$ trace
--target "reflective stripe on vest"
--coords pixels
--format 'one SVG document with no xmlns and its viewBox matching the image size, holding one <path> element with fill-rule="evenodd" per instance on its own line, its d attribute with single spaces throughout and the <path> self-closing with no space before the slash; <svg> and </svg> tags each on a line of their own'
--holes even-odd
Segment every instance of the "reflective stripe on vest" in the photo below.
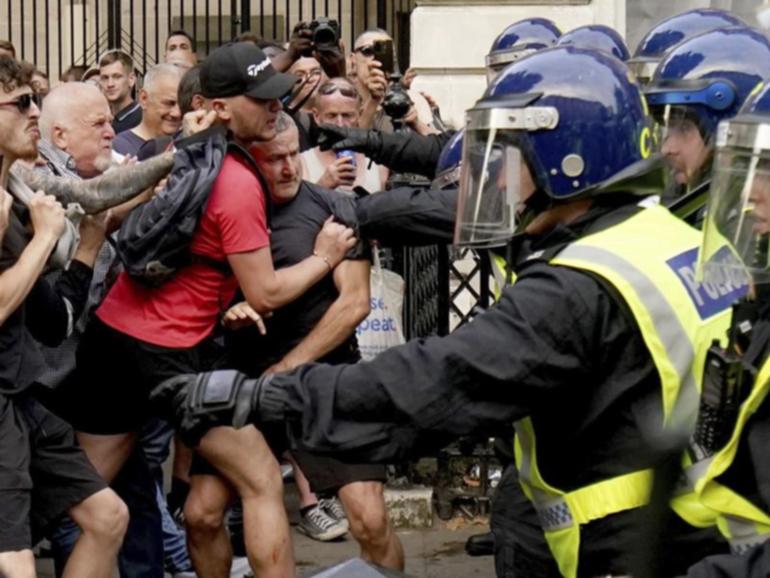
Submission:
<svg viewBox="0 0 770 578">
<path fill-rule="evenodd" d="M 497 253 L 491 251 L 489 252 L 491 268 L 495 285 L 493 289 L 494 300 L 498 302 L 504 288 L 515 283 L 516 276 L 511 270 L 506 259 Z"/>
<path fill-rule="evenodd" d="M 749 396 L 741 405 L 735 427 L 728 443 L 709 460 L 706 473 L 695 482 L 696 494 L 705 505 L 718 513 L 717 524 L 720 531 L 730 543 L 733 552 L 741 554 L 770 538 L 770 514 L 717 480 L 730 469 L 738 451 L 742 436 L 748 422 L 764 401 L 770 389 L 770 359 L 767 359 L 758 373 Z"/>
<path fill-rule="evenodd" d="M 590 235 L 571 244 L 551 260 L 551 264 L 589 271 L 611 284 L 623 298 L 634 317 L 660 377 L 662 392 L 662 425 L 670 431 L 691 431 L 697 414 L 700 385 L 707 350 L 714 339 L 724 339 L 729 325 L 731 298 L 720 299 L 723 289 L 711 287 L 706 291 L 695 282 L 695 267 L 700 239 L 699 232 L 674 217 L 665 208 L 653 206 L 606 230 Z M 625 474 L 568 492 L 551 487 L 543 478 L 537 465 L 536 437 L 532 420 L 527 418 L 517 423 L 515 452 L 523 490 L 533 502 L 543 524 L 546 538 L 562 574 L 568 578 L 577 577 L 580 539 L 580 525 L 616 513 L 647 505 L 652 485 L 652 472 L 646 469 Z M 707 525 L 708 510 L 701 508 L 691 498 L 688 513 Z"/>
</svg>

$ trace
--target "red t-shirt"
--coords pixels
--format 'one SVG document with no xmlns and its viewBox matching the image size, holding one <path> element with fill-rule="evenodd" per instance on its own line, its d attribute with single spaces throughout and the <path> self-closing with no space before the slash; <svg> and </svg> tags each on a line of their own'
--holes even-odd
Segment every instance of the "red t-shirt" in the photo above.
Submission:
<svg viewBox="0 0 770 578">
<path fill-rule="evenodd" d="M 211 333 L 218 320 L 218 316 L 233 300 L 238 284 L 234 275 L 226 275 L 215 268 L 205 264 L 194 264 L 180 270 L 171 280 L 156 288 L 144 287 L 123 271 L 95 313 L 104 323 L 121 332 L 143 341 L 170 348 L 189 348 L 199 343 Z M 248 252 L 269 246 L 269 235 L 266 220 L 265 197 L 258 178 L 238 155 L 228 154 L 213 186 L 208 202 L 190 246 L 193 253 L 225 261 L 228 254 Z"/>
</svg>

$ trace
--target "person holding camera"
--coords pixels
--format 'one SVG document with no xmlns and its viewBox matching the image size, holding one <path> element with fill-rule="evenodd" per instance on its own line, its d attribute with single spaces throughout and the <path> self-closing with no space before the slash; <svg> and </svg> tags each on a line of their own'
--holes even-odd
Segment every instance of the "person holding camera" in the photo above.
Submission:
<svg viewBox="0 0 770 578">
<path fill-rule="evenodd" d="M 362 154 L 346 150 L 335 151 L 329 150 L 323 151 L 318 147 L 302 152 L 303 171 L 306 180 L 316 183 L 324 187 L 349 192 L 357 185 L 371 192 L 384 190 L 389 173 L 388 169 L 373 162 Z M 319 88 L 313 109 L 315 123 L 344 127 L 357 127 L 359 121 L 360 97 L 353 84 L 345 78 L 335 78 L 325 83 Z"/>
<path fill-rule="evenodd" d="M 394 131 L 394 125 L 382 106 L 393 82 L 397 84 L 400 77 L 395 76 L 396 69 L 393 39 L 386 31 L 377 28 L 365 31 L 356 39 L 350 59 L 350 71 L 357 89 L 363 100 L 360 124 L 362 128 L 374 128 L 390 132 Z M 409 96 L 416 114 L 412 113 L 409 126 L 422 134 L 431 130 L 433 119 L 430 106 L 422 95 L 406 90 L 400 84 L 392 87 Z M 401 116 L 406 120 L 410 115 L 408 107 Z"/>
<path fill-rule="evenodd" d="M 303 152 L 317 145 L 317 127 L 309 110 L 312 105 L 314 95 L 319 86 L 330 78 L 346 76 L 345 46 L 340 38 L 338 21 L 320 17 L 310 22 L 301 21 L 295 26 L 287 49 L 275 55 L 270 56 L 273 66 L 280 72 L 287 71 L 298 76 L 300 80 L 294 88 L 284 107 L 286 111 L 295 120 L 300 132 L 300 147 Z"/>
</svg>

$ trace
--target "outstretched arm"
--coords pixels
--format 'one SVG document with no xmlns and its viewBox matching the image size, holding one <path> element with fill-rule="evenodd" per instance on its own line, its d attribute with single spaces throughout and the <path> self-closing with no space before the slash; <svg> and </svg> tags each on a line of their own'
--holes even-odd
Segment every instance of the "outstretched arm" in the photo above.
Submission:
<svg viewBox="0 0 770 578">
<path fill-rule="evenodd" d="M 553 395 L 568 384 L 573 387 L 591 383 L 592 361 L 597 358 L 595 331 L 614 307 L 595 281 L 577 272 L 565 272 L 543 267 L 543 272 L 506 290 L 498 305 L 446 337 L 413 341 L 385 352 L 371 362 L 336 366 L 320 364 L 304 365 L 290 372 L 250 380 L 240 377 L 237 386 L 229 386 L 236 381 L 216 372 L 166 381 L 154 394 L 160 409 L 197 438 L 213 425 L 276 422 L 289 422 L 296 442 L 315 452 L 346 452 L 350 457 L 376 461 L 390 461 L 418 451 L 430 451 L 445 444 L 451 437 L 474 434 L 494 434 L 514 421 L 553 402 Z"/>
<path fill-rule="evenodd" d="M 63 204 L 78 202 L 87 213 L 97 213 L 122 204 L 132 199 L 154 185 L 170 172 L 174 163 L 174 153 L 165 153 L 134 165 L 115 168 L 100 176 L 92 179 L 80 180 L 43 174 L 30 169 L 21 163 L 15 163 L 12 170 L 33 190 L 42 190 L 53 196 Z"/>
</svg>

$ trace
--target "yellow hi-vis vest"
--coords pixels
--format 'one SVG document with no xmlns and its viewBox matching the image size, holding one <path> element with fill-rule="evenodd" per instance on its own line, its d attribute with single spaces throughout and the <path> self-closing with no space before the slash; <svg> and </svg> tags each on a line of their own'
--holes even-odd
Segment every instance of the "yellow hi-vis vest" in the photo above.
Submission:
<svg viewBox="0 0 770 578">
<path fill-rule="evenodd" d="M 720 531 L 729 542 L 734 553 L 740 554 L 770 538 L 770 513 L 760 508 L 727 486 L 719 482 L 717 478 L 729 470 L 736 456 L 746 425 L 765 399 L 770 389 L 770 359 L 766 359 L 758 373 L 749 396 L 741 405 L 735 427 L 728 444 L 708 460 L 704 475 L 695 483 L 695 491 L 702 503 L 718 513 L 717 524 Z"/>
<path fill-rule="evenodd" d="M 512 271 L 508 262 L 504 257 L 490 250 L 489 255 L 494 284 L 492 290 L 495 302 L 499 300 L 504 288 L 515 283 L 516 277 L 515 272 Z"/>
<path fill-rule="evenodd" d="M 720 286 L 702 285 L 696 282 L 696 264 L 701 234 L 659 206 L 652 206 L 616 225 L 578 240 L 561 251 L 550 263 L 590 272 L 610 283 L 623 298 L 634 317 L 660 376 L 662 395 L 664 428 L 688 426 L 697 411 L 700 388 L 706 354 L 713 340 L 724 340 L 729 327 L 732 303 L 746 292 L 746 286 Z M 652 487 L 653 473 L 651 469 L 631 472 L 567 492 L 554 488 L 543 479 L 538 467 L 536 437 L 531 418 L 526 418 L 516 423 L 515 455 L 523 489 L 536 508 L 546 539 L 563 576 L 573 578 L 577 576 L 581 525 L 617 513 L 647 505 Z"/>
</svg>

